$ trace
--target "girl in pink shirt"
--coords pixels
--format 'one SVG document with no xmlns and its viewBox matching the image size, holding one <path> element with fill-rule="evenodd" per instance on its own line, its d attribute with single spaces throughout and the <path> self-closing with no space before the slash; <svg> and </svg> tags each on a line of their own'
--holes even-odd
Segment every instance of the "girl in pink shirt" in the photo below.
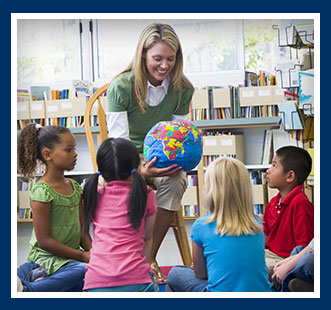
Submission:
<svg viewBox="0 0 331 310">
<path fill-rule="evenodd" d="M 121 138 L 108 138 L 100 146 L 97 153 L 97 162 L 99 171 L 90 177 L 84 188 L 82 197 L 83 201 L 83 209 L 85 217 L 84 230 L 88 231 L 91 222 L 93 226 L 93 235 L 92 248 L 90 252 L 90 260 L 86 268 L 84 290 L 88 291 L 121 292 L 153 291 L 160 291 L 154 281 L 153 275 L 150 271 L 150 266 L 146 259 L 149 254 L 156 211 L 157 211 L 155 195 L 154 191 L 147 187 L 145 181 L 139 173 L 140 158 L 137 148 L 131 141 Z M 98 181 L 101 174 L 106 183 L 103 187 L 98 186 Z"/>
</svg>

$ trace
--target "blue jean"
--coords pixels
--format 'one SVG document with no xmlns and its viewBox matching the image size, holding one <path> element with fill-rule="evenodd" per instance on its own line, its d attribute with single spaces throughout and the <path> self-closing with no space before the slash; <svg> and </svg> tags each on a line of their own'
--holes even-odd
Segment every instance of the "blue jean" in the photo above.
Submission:
<svg viewBox="0 0 331 310">
<path fill-rule="evenodd" d="M 40 265 L 32 261 L 20 265 L 17 270 L 17 274 L 21 281 L 23 286 L 23 291 L 30 292 L 75 292 L 82 291 L 84 282 L 83 282 L 85 274 L 86 264 L 82 262 L 75 261 L 71 261 L 67 263 L 60 268 L 54 273 L 49 276 L 39 280 L 33 282 L 29 281 L 31 271 L 37 268 L 41 268 Z"/>
<path fill-rule="evenodd" d="M 314 252 L 308 252 L 301 258 L 293 270 L 290 271 L 285 277 L 282 284 L 282 291 L 288 291 L 288 283 L 294 278 L 299 278 L 305 281 L 310 282 L 314 282 Z M 291 256 L 297 254 L 302 251 L 305 247 L 303 246 L 296 246 L 291 253 Z"/>
<path fill-rule="evenodd" d="M 202 280 L 195 277 L 194 271 L 191 267 L 179 265 L 175 266 L 170 270 L 167 281 L 167 284 L 170 289 L 175 292 L 202 292 L 207 291 L 208 280 Z"/>
</svg>

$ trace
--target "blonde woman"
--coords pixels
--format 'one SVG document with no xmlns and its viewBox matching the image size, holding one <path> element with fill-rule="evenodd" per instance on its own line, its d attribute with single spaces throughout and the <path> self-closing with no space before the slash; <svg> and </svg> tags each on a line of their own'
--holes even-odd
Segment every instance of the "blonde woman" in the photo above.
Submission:
<svg viewBox="0 0 331 310">
<path fill-rule="evenodd" d="M 252 192 L 249 174 L 244 165 L 236 159 L 221 156 L 210 164 L 206 173 L 205 199 L 204 203 L 207 213 L 193 224 L 191 236 L 192 244 L 193 268 L 185 266 L 176 266 L 169 272 L 167 291 L 185 291 L 196 292 L 201 291 L 221 292 L 270 291 L 270 284 L 268 280 L 268 273 L 265 262 L 264 251 L 264 237 L 261 223 L 253 213 Z"/>
<path fill-rule="evenodd" d="M 130 139 L 136 146 L 142 155 L 144 139 L 147 133 L 157 122 L 170 120 L 179 121 L 188 120 L 190 104 L 194 89 L 192 85 L 183 73 L 183 58 L 181 46 L 178 37 L 171 26 L 164 24 L 152 24 L 145 28 L 140 37 L 134 58 L 128 67 L 113 79 L 107 92 L 108 100 L 108 110 L 106 114 L 107 124 L 110 137 Z M 156 168 L 154 165 L 158 159 L 156 157 L 140 171 L 150 185 L 154 185 L 157 191 L 156 196 L 158 209 L 153 234 L 153 242 L 148 260 L 155 274 L 156 283 L 166 283 L 166 277 L 162 274 L 156 261 L 156 255 L 165 235 L 173 220 L 175 212 L 179 209 L 182 196 L 186 188 L 185 174 L 180 167 L 173 165 L 167 168 Z"/>
</svg>

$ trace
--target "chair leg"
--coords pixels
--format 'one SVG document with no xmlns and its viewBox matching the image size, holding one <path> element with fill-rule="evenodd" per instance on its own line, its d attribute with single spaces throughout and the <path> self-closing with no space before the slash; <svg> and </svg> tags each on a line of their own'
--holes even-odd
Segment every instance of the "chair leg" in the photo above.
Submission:
<svg viewBox="0 0 331 310">
<path fill-rule="evenodd" d="M 181 213 L 181 210 L 180 210 L 176 212 L 175 217 L 175 223 L 172 227 L 175 235 L 176 240 L 180 253 L 182 260 L 184 265 L 189 266 L 191 266 L 192 262 L 192 260 L 190 248 L 185 225 L 183 217 Z"/>
</svg>

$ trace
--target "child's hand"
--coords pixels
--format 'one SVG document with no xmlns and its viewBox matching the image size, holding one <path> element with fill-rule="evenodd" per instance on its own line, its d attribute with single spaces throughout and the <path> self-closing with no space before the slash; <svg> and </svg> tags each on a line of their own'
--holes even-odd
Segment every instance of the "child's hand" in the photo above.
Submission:
<svg viewBox="0 0 331 310">
<path fill-rule="evenodd" d="M 289 271 L 289 268 L 288 270 L 287 265 L 283 265 L 282 267 L 277 268 L 273 275 L 272 274 L 272 279 L 278 283 L 281 284 L 285 277 Z"/>
<path fill-rule="evenodd" d="M 81 256 L 82 254 L 82 260 L 80 261 L 87 263 L 89 263 L 90 255 L 90 251 L 82 251 Z"/>
</svg>

